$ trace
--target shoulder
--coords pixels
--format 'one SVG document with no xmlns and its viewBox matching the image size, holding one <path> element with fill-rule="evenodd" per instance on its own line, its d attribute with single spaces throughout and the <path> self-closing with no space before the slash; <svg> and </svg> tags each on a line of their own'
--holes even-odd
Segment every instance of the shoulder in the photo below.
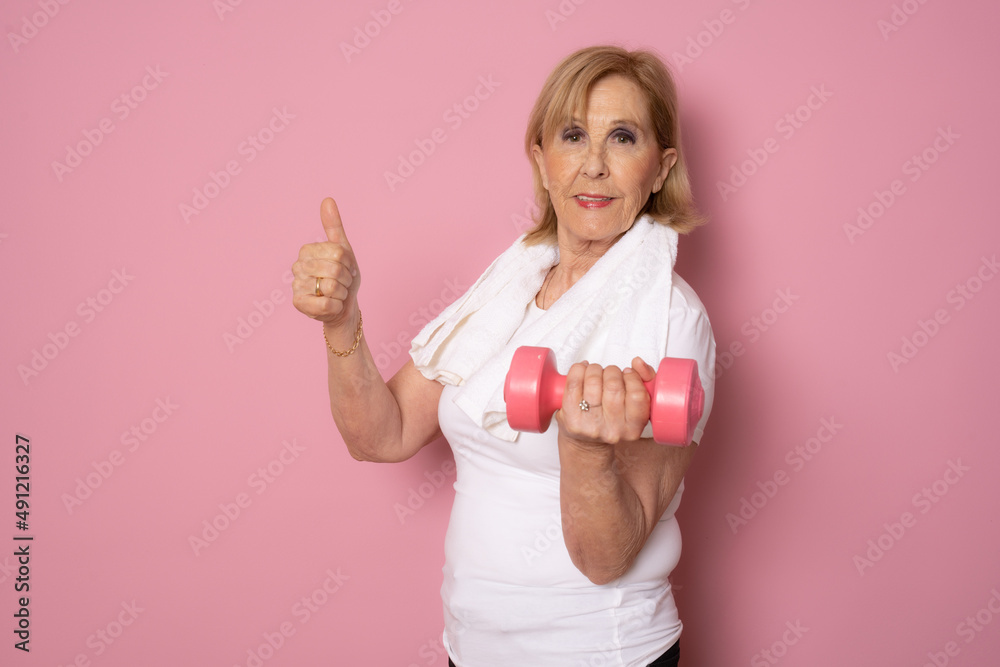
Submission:
<svg viewBox="0 0 1000 667">
<path fill-rule="evenodd" d="M 676 333 L 701 338 L 712 338 L 711 326 L 707 310 L 703 303 L 694 290 L 684 279 L 675 272 L 672 278 L 671 296 L 669 314 L 669 329 L 671 339 Z"/>
<path fill-rule="evenodd" d="M 706 423 L 714 402 L 716 355 L 716 344 L 706 308 L 691 286 L 674 272 L 669 313 L 668 338 L 666 348 L 666 356 L 679 358 L 694 359 L 698 364 L 699 377 L 705 394 L 702 417 L 695 429 L 693 440 L 697 443 L 701 441 Z"/>
<path fill-rule="evenodd" d="M 705 376 L 705 370 L 714 368 L 716 345 L 712 328 L 706 308 L 692 287 L 682 278 L 674 272 L 669 313 L 668 338 L 665 353 L 668 357 L 689 358 L 698 361 L 701 374 Z"/>
</svg>

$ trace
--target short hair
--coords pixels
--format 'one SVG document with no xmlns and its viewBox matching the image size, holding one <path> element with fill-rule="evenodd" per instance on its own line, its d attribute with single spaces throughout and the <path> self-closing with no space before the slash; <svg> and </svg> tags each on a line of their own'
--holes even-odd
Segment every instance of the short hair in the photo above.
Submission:
<svg viewBox="0 0 1000 667">
<path fill-rule="evenodd" d="M 533 145 L 541 147 L 544 139 L 552 136 L 573 118 L 574 113 L 586 111 L 589 94 L 596 83 L 607 76 L 620 75 L 636 84 L 644 93 L 657 141 L 662 149 L 673 148 L 677 151 L 677 159 L 660 191 L 652 194 L 641 210 L 640 215 L 648 213 L 654 219 L 673 228 L 679 233 L 687 233 L 705 222 L 695 208 L 691 187 L 681 146 L 676 85 L 668 70 L 658 56 L 647 50 L 628 51 L 617 46 L 594 46 L 579 50 L 565 58 L 548 77 L 530 114 L 525 137 L 525 149 L 532 167 L 536 203 L 541 211 L 536 224 L 527 234 L 525 242 L 531 245 L 554 239 L 556 235 L 557 219 L 550 197 L 543 185 L 539 168 L 532 156 Z"/>
</svg>

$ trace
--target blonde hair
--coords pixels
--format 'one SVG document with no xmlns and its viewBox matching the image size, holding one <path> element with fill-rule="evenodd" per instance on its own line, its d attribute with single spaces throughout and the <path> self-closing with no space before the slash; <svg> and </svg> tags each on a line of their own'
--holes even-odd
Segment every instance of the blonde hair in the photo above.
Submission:
<svg viewBox="0 0 1000 667">
<path fill-rule="evenodd" d="M 556 214 L 548 193 L 543 185 L 539 168 L 532 156 L 533 146 L 542 146 L 544 138 L 552 136 L 569 122 L 575 113 L 585 112 L 590 91 L 599 80 L 610 75 L 620 75 L 636 84 L 644 93 L 655 134 L 662 149 L 673 148 L 677 151 L 677 159 L 660 191 L 652 194 L 639 214 L 647 214 L 683 234 L 704 223 L 704 218 L 695 210 L 691 187 L 681 147 L 676 86 L 668 70 L 659 57 L 646 50 L 628 51 L 616 46 L 595 46 L 582 49 L 565 58 L 548 77 L 530 115 L 525 137 L 525 149 L 532 167 L 536 203 L 541 211 L 535 226 L 528 232 L 525 241 L 531 245 L 555 238 L 557 226 Z"/>
</svg>

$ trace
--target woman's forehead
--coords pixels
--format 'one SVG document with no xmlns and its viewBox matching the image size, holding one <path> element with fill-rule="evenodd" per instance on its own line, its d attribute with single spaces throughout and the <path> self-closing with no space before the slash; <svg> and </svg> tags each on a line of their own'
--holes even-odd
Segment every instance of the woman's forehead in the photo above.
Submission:
<svg viewBox="0 0 1000 667">
<path fill-rule="evenodd" d="M 642 88 L 630 79 L 621 75 L 610 75 L 595 81 L 588 94 L 583 95 L 578 91 L 569 99 L 563 113 L 555 115 L 556 118 L 562 117 L 563 122 L 599 122 L 609 124 L 625 122 L 647 128 L 650 124 L 648 99 Z"/>
</svg>

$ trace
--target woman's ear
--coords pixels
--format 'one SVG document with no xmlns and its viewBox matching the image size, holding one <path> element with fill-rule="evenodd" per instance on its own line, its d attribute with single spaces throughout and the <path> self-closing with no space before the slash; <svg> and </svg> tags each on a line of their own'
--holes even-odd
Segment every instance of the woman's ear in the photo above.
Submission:
<svg viewBox="0 0 1000 667">
<path fill-rule="evenodd" d="M 548 180 L 545 167 L 543 151 L 539 144 L 532 145 L 532 156 L 537 166 L 543 187 L 548 191 Z"/>
<path fill-rule="evenodd" d="M 661 153 L 660 168 L 657 175 L 652 192 L 657 193 L 661 190 L 671 169 L 677 161 L 677 152 L 675 148 L 666 148 Z"/>
</svg>

